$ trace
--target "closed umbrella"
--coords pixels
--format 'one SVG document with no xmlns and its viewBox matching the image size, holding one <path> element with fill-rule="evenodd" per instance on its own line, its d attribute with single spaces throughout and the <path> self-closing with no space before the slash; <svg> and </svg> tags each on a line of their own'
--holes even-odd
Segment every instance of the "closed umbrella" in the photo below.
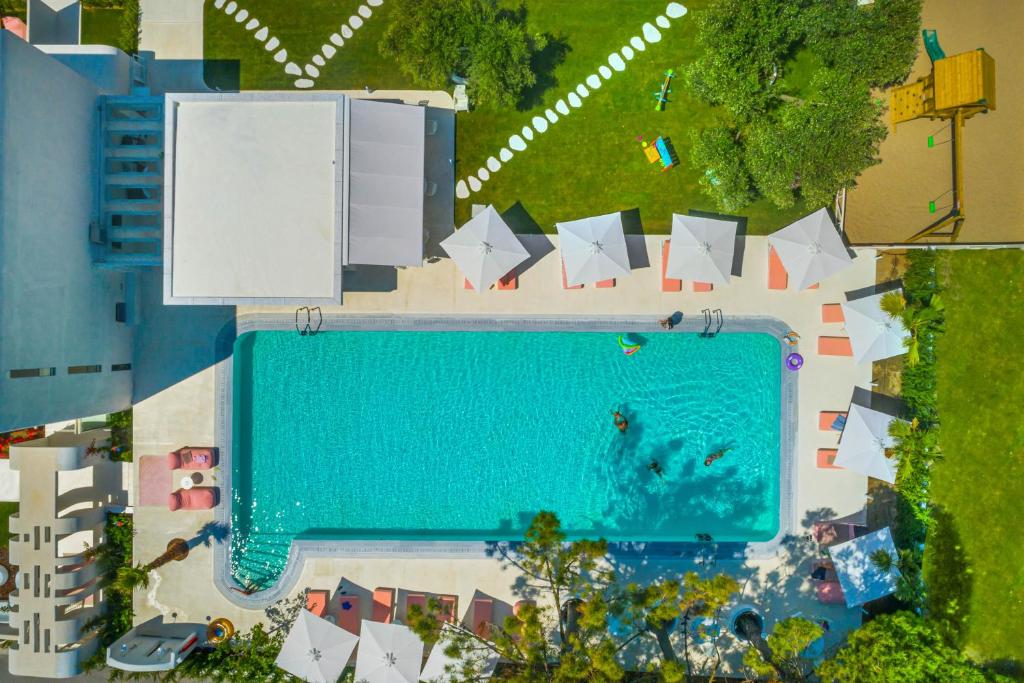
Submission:
<svg viewBox="0 0 1024 683">
<path fill-rule="evenodd" d="M 518 265 L 529 258 L 529 253 L 492 205 L 488 207 L 442 242 L 441 246 L 456 263 L 477 292 L 481 292 L 506 275 Z"/>
<path fill-rule="evenodd" d="M 627 275 L 631 272 L 620 212 L 555 224 L 560 242 L 560 249 L 566 273 L 566 281 L 569 286 L 591 283 Z"/>
<path fill-rule="evenodd" d="M 342 672 L 360 638 L 306 610 L 301 610 L 289 633 L 275 662 L 277 666 L 289 673 L 305 681 L 320 683 L 335 683 Z"/>
<path fill-rule="evenodd" d="M 355 682 L 361 683 L 417 683 L 423 656 L 424 643 L 413 631 L 403 625 L 379 623 L 363 620 L 361 627 L 361 640 L 355 668 Z"/>
<path fill-rule="evenodd" d="M 802 218 L 769 236 L 769 243 L 774 247 L 788 274 L 797 281 L 800 290 L 822 281 L 829 276 L 852 265 L 852 260 L 842 240 L 836 227 L 826 209 L 822 208 L 816 212 Z"/>
<path fill-rule="evenodd" d="M 891 423 L 896 417 L 855 404 L 851 404 L 842 434 L 834 464 L 890 483 L 895 483 L 896 463 L 886 455 L 886 450 L 895 446 L 895 440 L 887 432 Z"/>
<path fill-rule="evenodd" d="M 884 294 L 875 294 L 842 304 L 846 329 L 849 335 L 855 360 L 859 363 L 875 361 L 906 353 L 905 340 L 909 338 L 909 333 L 899 319 L 895 319 L 881 309 L 880 302 Z"/>
<path fill-rule="evenodd" d="M 493 673 L 497 665 L 499 657 L 496 652 L 482 643 L 470 641 L 467 646 L 464 660 L 448 656 L 444 651 L 451 645 L 453 638 L 452 629 L 446 625 L 443 629 L 440 637 L 431 651 L 420 675 L 420 680 L 429 683 L 455 683 L 463 678 L 463 672 L 472 672 L 475 680 L 489 678 Z M 468 663 L 469 669 L 465 668 Z"/>
<path fill-rule="evenodd" d="M 674 213 L 668 263 L 665 274 L 669 277 L 723 285 L 728 284 L 731 274 L 737 229 L 737 222 L 677 214 Z"/>
</svg>

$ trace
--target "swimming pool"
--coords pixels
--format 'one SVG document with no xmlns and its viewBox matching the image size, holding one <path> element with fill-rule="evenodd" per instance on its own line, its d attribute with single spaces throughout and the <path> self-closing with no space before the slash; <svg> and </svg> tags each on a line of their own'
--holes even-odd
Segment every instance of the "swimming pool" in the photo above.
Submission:
<svg viewBox="0 0 1024 683">
<path fill-rule="evenodd" d="M 628 358 L 620 351 L 615 333 L 575 331 L 329 331 L 307 338 L 290 331 L 261 330 L 240 335 L 234 344 L 231 413 L 231 572 L 237 581 L 267 586 L 280 576 L 294 539 L 358 539 L 400 541 L 494 541 L 519 539 L 534 513 L 545 508 L 557 512 L 570 537 L 604 537 L 612 541 L 691 541 L 701 532 L 719 541 L 761 542 L 774 538 L 780 527 L 780 347 L 777 337 L 761 333 L 727 333 L 708 340 L 690 332 L 644 332 L 642 351 Z M 630 421 L 625 435 L 614 427 L 611 412 L 618 408 Z M 726 455 L 708 468 L 702 464 L 707 453 L 728 447 Z M 662 477 L 648 469 L 653 460 L 661 466 Z"/>
</svg>

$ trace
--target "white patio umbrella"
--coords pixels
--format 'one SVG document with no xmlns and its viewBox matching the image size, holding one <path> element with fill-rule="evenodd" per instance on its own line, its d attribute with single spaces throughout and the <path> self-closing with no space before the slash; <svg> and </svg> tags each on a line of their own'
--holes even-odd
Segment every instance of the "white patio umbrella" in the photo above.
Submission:
<svg viewBox="0 0 1024 683">
<path fill-rule="evenodd" d="M 852 260 L 833 222 L 826 209 L 822 208 L 816 212 L 802 218 L 769 236 L 769 242 L 775 249 L 789 275 L 797 281 L 799 289 L 804 289 L 851 265 Z"/>
<path fill-rule="evenodd" d="M 423 656 L 424 643 L 416 634 L 405 626 L 397 624 L 387 624 L 363 620 L 361 627 L 361 640 L 355 668 L 355 683 L 417 683 Z"/>
<path fill-rule="evenodd" d="M 445 625 L 439 638 L 431 651 L 420 675 L 420 680 L 429 683 L 455 683 L 462 679 L 463 661 L 449 656 L 445 652 L 452 642 L 453 632 L 449 626 Z M 484 644 L 473 641 L 471 648 L 466 654 L 466 658 L 472 665 L 472 671 L 481 678 L 488 678 L 493 674 L 499 659 L 498 655 Z"/>
<path fill-rule="evenodd" d="M 851 404 L 842 434 L 834 464 L 890 483 L 895 483 L 896 462 L 886 456 L 886 449 L 893 447 L 896 441 L 888 434 L 889 425 L 896 417 L 855 404 Z"/>
<path fill-rule="evenodd" d="M 557 223 L 556 227 L 560 241 L 560 249 L 565 268 L 567 285 L 572 286 L 591 283 L 627 275 L 631 272 L 620 212 L 561 223 Z"/>
<path fill-rule="evenodd" d="M 529 258 L 529 253 L 494 208 L 489 205 L 458 230 L 441 242 L 441 246 L 458 265 L 477 292 L 481 292 L 521 263 Z"/>
<path fill-rule="evenodd" d="M 845 326 L 849 336 L 855 360 L 859 363 L 876 361 L 905 353 L 906 349 L 904 342 L 910 336 L 900 320 L 894 319 L 881 309 L 880 303 L 883 294 L 876 294 L 847 302 L 842 304 L 845 320 Z"/>
<path fill-rule="evenodd" d="M 848 607 L 855 607 L 895 592 L 901 574 L 896 565 L 898 554 L 888 527 L 879 530 L 830 547 L 828 551 Z M 880 550 L 886 551 L 892 560 L 891 565 L 883 569 L 872 557 Z"/>
<path fill-rule="evenodd" d="M 320 683 L 335 683 L 342 672 L 360 638 L 306 610 L 301 610 L 275 662 L 278 667 L 305 681 Z"/>
<path fill-rule="evenodd" d="M 685 279 L 722 285 L 728 284 L 731 274 L 738 222 L 677 214 L 674 214 L 666 275 L 672 278 Z"/>
</svg>

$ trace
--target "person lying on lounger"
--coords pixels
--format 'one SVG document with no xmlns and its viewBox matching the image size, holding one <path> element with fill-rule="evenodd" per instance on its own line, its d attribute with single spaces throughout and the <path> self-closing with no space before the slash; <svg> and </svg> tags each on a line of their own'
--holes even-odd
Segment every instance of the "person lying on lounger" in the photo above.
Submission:
<svg viewBox="0 0 1024 683">
<path fill-rule="evenodd" d="M 618 428 L 620 432 L 624 434 L 628 427 L 628 420 L 618 411 L 612 411 L 614 424 Z"/>
</svg>

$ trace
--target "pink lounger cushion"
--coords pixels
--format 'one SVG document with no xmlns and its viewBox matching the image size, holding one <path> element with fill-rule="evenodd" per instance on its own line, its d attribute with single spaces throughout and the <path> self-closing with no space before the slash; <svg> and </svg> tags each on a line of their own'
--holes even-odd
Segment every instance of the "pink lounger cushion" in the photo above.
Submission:
<svg viewBox="0 0 1024 683">
<path fill-rule="evenodd" d="M 845 318 L 841 304 L 835 303 L 830 303 L 821 305 L 821 318 L 823 323 L 845 323 Z"/>
<path fill-rule="evenodd" d="M 361 621 L 360 606 L 358 597 L 354 595 L 340 595 L 338 598 L 337 625 L 355 635 L 359 635 Z"/>
<path fill-rule="evenodd" d="M 599 281 L 595 283 L 595 288 L 614 288 L 616 284 L 616 280 L 613 278 L 605 280 Z"/>
<path fill-rule="evenodd" d="M 493 622 L 493 601 L 489 598 L 478 598 L 473 601 L 473 620 L 472 627 L 474 632 L 479 636 L 485 638 L 489 636 L 492 620 Z"/>
<path fill-rule="evenodd" d="M 217 449 L 213 447 L 182 447 L 168 454 L 167 459 L 168 469 L 201 470 L 208 470 L 215 466 L 217 461 Z"/>
<path fill-rule="evenodd" d="M 668 262 L 670 253 L 670 240 L 666 240 L 663 244 L 662 253 L 662 292 L 680 292 L 682 288 L 682 281 L 678 279 L 670 278 L 666 276 Z"/>
<path fill-rule="evenodd" d="M 692 288 L 694 292 L 708 292 L 713 291 L 713 283 L 694 281 L 692 284 Z"/>
<path fill-rule="evenodd" d="M 819 414 L 819 430 L 824 431 L 833 431 L 833 425 L 839 416 L 847 417 L 847 411 L 821 411 Z"/>
<path fill-rule="evenodd" d="M 827 469 L 843 469 L 840 467 L 835 465 L 834 462 L 838 452 L 836 449 L 819 448 L 817 452 L 817 459 L 816 463 L 818 468 Z"/>
<path fill-rule="evenodd" d="M 768 282 L 768 289 L 777 290 L 785 290 L 788 286 L 788 274 L 774 248 L 770 246 L 769 251 Z"/>
<path fill-rule="evenodd" d="M 845 598 L 841 586 L 838 581 L 824 581 L 817 584 L 816 589 L 818 600 L 824 604 L 845 604 Z"/>
<path fill-rule="evenodd" d="M 825 356 L 843 356 L 848 357 L 853 356 L 853 352 L 850 339 L 846 337 L 820 336 L 818 339 L 818 354 Z"/>
<path fill-rule="evenodd" d="M 306 603 L 306 609 L 316 616 L 321 617 L 325 616 L 326 610 L 330 595 L 329 591 L 325 590 L 311 590 L 307 592 Z"/>
<path fill-rule="evenodd" d="M 393 618 L 395 597 L 395 589 L 379 587 L 374 590 L 373 597 L 373 603 L 372 620 L 379 623 L 391 623 Z"/>
<path fill-rule="evenodd" d="M 195 510 L 212 509 L 218 503 L 218 489 L 214 487 L 195 487 L 191 489 L 180 489 L 170 494 L 168 500 L 168 510 L 175 511 L 180 509 L 189 510 Z"/>
</svg>

